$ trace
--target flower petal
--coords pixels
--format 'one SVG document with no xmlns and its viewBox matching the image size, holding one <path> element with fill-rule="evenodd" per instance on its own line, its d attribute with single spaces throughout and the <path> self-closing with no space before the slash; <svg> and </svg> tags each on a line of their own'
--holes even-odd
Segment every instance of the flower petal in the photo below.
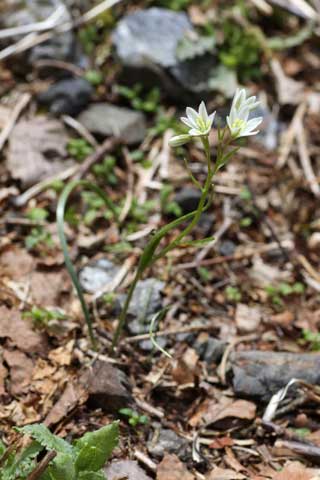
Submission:
<svg viewBox="0 0 320 480">
<path fill-rule="evenodd" d="M 253 130 L 259 125 L 260 125 L 263 120 L 263 117 L 257 117 L 252 119 L 251 119 L 247 122 L 246 129 Z"/>
<path fill-rule="evenodd" d="M 192 108 L 191 107 L 187 107 L 186 110 L 186 114 L 189 119 L 196 124 L 197 124 L 197 120 L 199 115 L 198 116 L 198 112 Z"/>
<path fill-rule="evenodd" d="M 180 120 L 190 128 L 195 128 L 196 126 L 190 119 L 185 117 L 181 117 Z"/>
<path fill-rule="evenodd" d="M 200 103 L 199 110 L 199 114 L 206 124 L 208 121 L 208 115 L 205 104 L 203 101 Z"/>
</svg>

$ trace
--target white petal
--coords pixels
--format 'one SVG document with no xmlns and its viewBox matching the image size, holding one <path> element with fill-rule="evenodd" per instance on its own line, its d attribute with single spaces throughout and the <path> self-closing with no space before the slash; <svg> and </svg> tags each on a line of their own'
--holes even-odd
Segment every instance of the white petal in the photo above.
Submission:
<svg viewBox="0 0 320 480">
<path fill-rule="evenodd" d="M 206 124 L 208 121 L 208 115 L 205 104 L 203 101 L 200 103 L 199 110 L 199 114 Z"/>
<path fill-rule="evenodd" d="M 196 124 L 197 124 L 197 120 L 199 115 L 198 114 L 193 108 L 189 107 L 187 107 L 186 110 L 187 117 L 193 122 Z"/>
<path fill-rule="evenodd" d="M 259 132 L 259 130 L 255 131 L 247 131 L 245 130 L 240 133 L 239 138 L 242 137 L 252 136 L 258 134 Z"/>
<path fill-rule="evenodd" d="M 197 129 L 192 129 L 189 131 L 189 135 L 194 136 L 199 136 L 203 135 L 203 132 L 201 132 Z"/>
<path fill-rule="evenodd" d="M 181 117 L 180 120 L 190 128 L 195 128 L 196 126 L 193 121 L 192 121 L 188 118 L 185 117 Z"/>
<path fill-rule="evenodd" d="M 247 122 L 246 129 L 253 130 L 259 125 L 260 125 L 263 120 L 263 117 L 257 117 L 252 119 Z"/>
<path fill-rule="evenodd" d="M 210 123 L 211 126 L 213 122 L 215 117 L 216 112 L 214 111 L 213 113 L 208 116 L 208 120 Z"/>
</svg>

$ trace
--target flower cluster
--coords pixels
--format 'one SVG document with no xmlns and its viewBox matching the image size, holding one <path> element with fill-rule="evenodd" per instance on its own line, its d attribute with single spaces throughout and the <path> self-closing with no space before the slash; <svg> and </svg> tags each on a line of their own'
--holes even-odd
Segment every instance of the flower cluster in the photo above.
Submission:
<svg viewBox="0 0 320 480">
<path fill-rule="evenodd" d="M 254 110 L 259 104 L 255 96 L 247 97 L 244 89 L 238 89 L 235 94 L 229 114 L 227 117 L 227 125 L 232 139 L 236 139 L 242 137 L 254 135 L 258 133 L 256 129 L 262 121 L 262 117 L 257 117 L 249 119 L 250 112 Z M 186 107 L 186 117 L 181 117 L 182 122 L 190 128 L 188 133 L 172 137 L 169 142 L 172 147 L 180 146 L 190 141 L 194 137 L 203 137 L 208 136 L 211 129 L 216 111 L 209 115 L 204 102 L 201 102 L 198 112 L 192 108 Z"/>
</svg>

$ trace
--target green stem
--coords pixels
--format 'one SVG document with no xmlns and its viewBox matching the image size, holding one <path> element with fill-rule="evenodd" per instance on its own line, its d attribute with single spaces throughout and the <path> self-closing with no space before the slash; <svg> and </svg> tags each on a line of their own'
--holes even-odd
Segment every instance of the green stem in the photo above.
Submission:
<svg viewBox="0 0 320 480">
<path fill-rule="evenodd" d="M 92 320 L 85 300 L 83 291 L 80 282 L 79 282 L 77 273 L 73 265 L 69 254 L 68 247 L 64 231 L 64 221 L 66 204 L 71 193 L 76 187 L 80 185 L 92 190 L 102 198 L 107 206 L 112 212 L 115 217 L 116 215 L 116 210 L 114 204 L 100 188 L 94 184 L 85 180 L 74 180 L 66 185 L 60 196 L 57 207 L 56 216 L 58 233 L 64 257 L 66 267 L 71 278 L 74 287 L 77 293 L 85 319 L 87 326 L 91 343 L 93 348 L 96 349 L 96 342 L 93 331 Z"/>
</svg>

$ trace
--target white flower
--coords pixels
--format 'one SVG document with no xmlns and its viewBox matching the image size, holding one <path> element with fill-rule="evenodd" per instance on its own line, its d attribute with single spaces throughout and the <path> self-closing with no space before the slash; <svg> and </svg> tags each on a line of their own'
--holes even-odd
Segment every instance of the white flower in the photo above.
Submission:
<svg viewBox="0 0 320 480">
<path fill-rule="evenodd" d="M 172 147 L 176 147 L 181 146 L 190 141 L 191 139 L 190 135 L 186 134 L 181 134 L 183 135 L 179 135 L 171 137 L 169 141 L 169 145 Z"/>
<path fill-rule="evenodd" d="M 258 133 L 258 130 L 255 130 L 262 121 L 263 119 L 262 117 L 258 117 L 248 120 L 250 112 L 258 106 L 260 102 L 256 101 L 256 97 L 254 96 L 246 98 L 246 93 L 244 89 L 237 89 L 236 93 L 233 100 L 229 116 L 227 116 L 227 123 L 231 133 L 232 137 L 237 138 L 254 135 Z"/>
<path fill-rule="evenodd" d="M 215 113 L 208 115 L 206 107 L 203 101 L 202 101 L 199 107 L 198 112 L 190 107 L 186 107 L 186 113 L 187 117 L 181 117 L 181 121 L 187 125 L 190 128 L 189 133 L 190 136 L 205 136 L 209 134 L 214 119 Z"/>
</svg>

